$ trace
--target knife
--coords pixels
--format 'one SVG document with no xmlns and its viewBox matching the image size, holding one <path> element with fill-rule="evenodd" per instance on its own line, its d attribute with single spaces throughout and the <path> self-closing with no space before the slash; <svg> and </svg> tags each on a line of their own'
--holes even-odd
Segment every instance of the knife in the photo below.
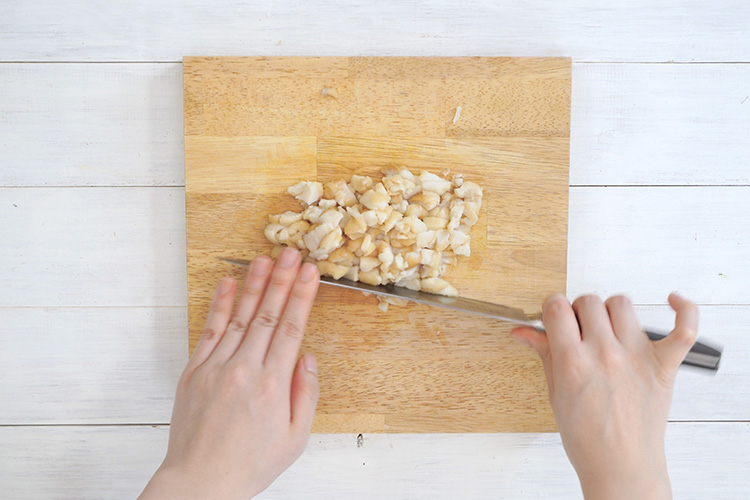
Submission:
<svg viewBox="0 0 750 500">
<path fill-rule="evenodd" d="M 531 327 L 541 332 L 546 332 L 540 314 L 528 315 L 521 309 L 462 297 L 447 296 L 412 290 L 402 287 L 398 287 L 390 284 L 375 286 L 342 278 L 337 280 L 330 277 L 323 276 L 319 279 L 321 283 L 362 292 L 366 292 L 385 297 L 395 298 L 432 306 L 469 313 Z M 696 342 L 681 364 L 717 371 L 720 363 L 722 351 L 703 342 Z M 220 258 L 220 260 L 243 267 L 248 267 L 251 262 L 247 260 L 228 258 Z M 665 334 L 657 332 L 650 328 L 643 330 L 651 340 L 659 340 L 665 338 Z"/>
</svg>

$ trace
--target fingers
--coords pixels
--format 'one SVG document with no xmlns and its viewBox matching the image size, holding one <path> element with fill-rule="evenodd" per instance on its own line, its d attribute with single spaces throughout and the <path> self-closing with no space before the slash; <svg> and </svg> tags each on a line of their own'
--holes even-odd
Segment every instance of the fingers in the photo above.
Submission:
<svg viewBox="0 0 750 500">
<path fill-rule="evenodd" d="M 248 330 L 238 351 L 242 356 L 262 363 L 265 358 L 271 341 L 287 302 L 293 284 L 297 276 L 300 263 L 300 253 L 295 249 L 288 247 L 283 251 L 271 272 L 270 277 L 260 304 L 250 322 Z"/>
<path fill-rule="evenodd" d="M 615 337 L 625 346 L 632 349 L 638 349 L 642 348 L 648 344 L 648 339 L 641 328 L 630 300 L 626 297 L 622 295 L 617 295 L 609 298 L 605 301 L 605 305 L 608 312 L 609 318 Z"/>
<path fill-rule="evenodd" d="M 590 342 L 602 345 L 610 344 L 615 339 L 608 312 L 600 298 L 595 295 L 585 295 L 578 298 L 573 302 L 572 307 L 577 317 L 578 322 L 580 326 L 581 336 L 584 342 Z"/>
<path fill-rule="evenodd" d="M 291 418 L 293 426 L 306 436 L 310 433 L 316 406 L 319 396 L 319 386 L 317 370 L 317 362 L 315 358 L 312 354 L 305 354 L 297 363 L 295 367 L 291 385 Z"/>
<path fill-rule="evenodd" d="M 657 356 L 664 366 L 671 369 L 676 369 L 682 362 L 696 340 L 698 328 L 699 316 L 698 307 L 692 302 L 672 292 L 668 299 L 670 305 L 675 311 L 676 315 L 674 328 L 667 337 L 654 343 Z"/>
<path fill-rule="evenodd" d="M 258 256 L 251 262 L 242 292 L 239 299 L 235 313 L 228 326 L 212 357 L 219 362 L 223 362 L 227 360 L 234 354 L 244 338 L 249 324 L 259 306 L 268 282 L 272 265 L 271 259 L 266 256 Z"/>
<path fill-rule="evenodd" d="M 212 302 L 205 327 L 202 335 L 186 367 L 185 372 L 192 371 L 205 362 L 213 352 L 225 332 L 232 311 L 233 305 L 234 294 L 236 283 L 234 279 L 230 277 L 225 277 L 219 283 Z"/>
<path fill-rule="evenodd" d="M 580 329 L 573 310 L 570 304 L 565 296 L 559 293 L 551 296 L 544 302 L 543 309 L 542 318 L 547 334 L 549 346 L 553 357 L 560 356 L 577 349 L 581 342 L 581 336 Z"/>
<path fill-rule="evenodd" d="M 530 327 L 520 327 L 512 330 L 510 336 L 512 339 L 533 349 L 538 353 L 543 360 L 544 360 L 549 352 L 549 343 L 546 335 Z"/>
<path fill-rule="evenodd" d="M 528 327 L 520 327 L 512 330 L 509 336 L 514 340 L 530 347 L 536 351 L 540 357 L 543 365 L 550 393 L 552 393 L 554 387 L 552 373 L 552 359 L 550 355 L 549 341 L 547 335 L 532 328 Z"/>
<path fill-rule="evenodd" d="M 305 263 L 301 268 L 293 287 L 277 329 L 272 339 L 265 362 L 268 367 L 280 367 L 283 372 L 290 373 L 297 357 L 304 333 L 306 323 L 319 286 L 319 275 L 317 267 L 310 263 Z"/>
</svg>

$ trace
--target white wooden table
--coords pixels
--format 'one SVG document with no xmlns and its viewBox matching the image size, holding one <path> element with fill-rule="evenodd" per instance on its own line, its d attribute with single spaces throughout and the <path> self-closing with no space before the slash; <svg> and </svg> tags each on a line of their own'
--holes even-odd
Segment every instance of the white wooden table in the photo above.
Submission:
<svg viewBox="0 0 750 500">
<path fill-rule="evenodd" d="M 702 304 L 702 332 L 725 346 L 723 365 L 716 377 L 685 370 L 679 375 L 667 436 L 667 450 L 676 499 L 748 499 L 750 488 L 750 63 L 750 4 L 742 0 L 645 2 L 543 1 L 307 1 L 212 1 L 77 2 L 5 0 L 0 4 L 0 435 L 0 498 L 134 498 L 164 455 L 175 382 L 187 357 L 186 291 L 181 59 L 184 55 L 469 55 L 572 56 L 573 67 L 568 294 L 629 292 L 645 324 L 668 326 L 672 318 L 664 298 L 676 289 Z M 576 478 L 563 453 L 558 435 L 366 435 L 360 447 L 356 435 L 314 435 L 304 456 L 261 498 L 443 498 L 580 498 Z"/>
</svg>

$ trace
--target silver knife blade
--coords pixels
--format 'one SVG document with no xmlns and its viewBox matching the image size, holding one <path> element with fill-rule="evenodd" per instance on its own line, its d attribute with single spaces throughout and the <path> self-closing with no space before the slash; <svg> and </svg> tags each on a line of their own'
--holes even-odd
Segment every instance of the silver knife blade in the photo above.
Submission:
<svg viewBox="0 0 750 500">
<path fill-rule="evenodd" d="M 447 309 L 471 313 L 482 316 L 511 322 L 532 327 L 540 331 L 545 331 L 539 315 L 527 315 L 522 309 L 461 297 L 453 297 L 412 290 L 392 285 L 383 285 L 375 286 L 342 278 L 337 280 L 330 277 L 322 276 L 320 282 L 325 284 L 386 297 L 401 299 L 413 302 Z M 225 258 L 219 258 L 226 262 L 248 268 L 250 261 L 241 259 Z"/>
<path fill-rule="evenodd" d="M 344 279 L 335 280 L 329 277 L 321 277 L 320 282 L 329 285 L 376 294 L 381 296 L 402 299 L 422 304 L 470 313 L 532 327 L 541 332 L 546 332 L 540 315 L 526 315 L 522 309 L 461 297 L 452 297 L 417 291 L 391 285 L 385 285 L 375 286 Z M 699 341 L 694 344 L 682 364 L 703 368 L 714 371 L 718 370 L 722 354 L 722 347 Z M 247 268 L 251 262 L 243 259 L 225 258 L 219 260 Z M 666 334 L 654 332 L 650 329 L 643 329 L 650 339 L 655 341 L 664 338 Z"/>
<path fill-rule="evenodd" d="M 401 299 L 427 305 L 453 310 L 472 313 L 477 315 L 511 322 L 522 325 L 530 326 L 544 332 L 544 328 L 539 315 L 533 316 L 526 315 L 522 309 L 456 296 L 447 296 L 412 290 L 402 287 L 398 287 L 391 284 L 375 286 L 342 278 L 338 280 L 325 276 L 320 279 L 321 283 L 359 291 L 372 293 L 380 296 Z"/>
</svg>

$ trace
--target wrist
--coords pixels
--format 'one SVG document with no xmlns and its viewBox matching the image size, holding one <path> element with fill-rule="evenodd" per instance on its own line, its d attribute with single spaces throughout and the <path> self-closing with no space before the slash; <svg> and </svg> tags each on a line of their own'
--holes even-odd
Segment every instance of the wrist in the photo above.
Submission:
<svg viewBox="0 0 750 500">
<path fill-rule="evenodd" d="M 192 481 L 188 474 L 170 467 L 166 467 L 162 464 L 148 483 L 138 500 L 149 500 L 153 499 L 166 500 L 178 499 L 187 500 L 202 500 L 214 497 L 210 493 Z"/>
<path fill-rule="evenodd" d="M 262 489 L 254 489 L 250 491 L 234 488 L 225 481 L 218 480 L 211 484 L 200 480 L 182 468 L 162 464 L 156 471 L 137 500 L 232 500 L 240 499 L 249 500 L 259 493 Z"/>
<path fill-rule="evenodd" d="M 629 469 L 625 467 L 603 473 L 591 474 L 578 474 L 583 494 L 586 500 L 630 500 L 636 498 L 640 500 L 672 500 L 671 484 L 667 473 L 666 464 L 662 467 L 641 467 Z"/>
</svg>

